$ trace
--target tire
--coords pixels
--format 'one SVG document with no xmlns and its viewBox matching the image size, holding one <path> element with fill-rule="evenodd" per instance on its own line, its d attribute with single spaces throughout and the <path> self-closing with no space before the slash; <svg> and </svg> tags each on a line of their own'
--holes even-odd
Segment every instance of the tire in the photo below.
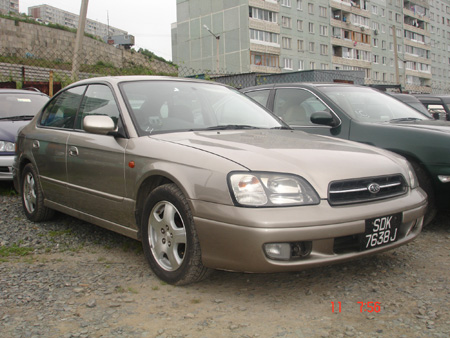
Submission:
<svg viewBox="0 0 450 338">
<path fill-rule="evenodd" d="M 428 203 L 427 208 L 424 219 L 424 227 L 430 224 L 436 215 L 437 211 L 436 199 L 432 181 L 425 169 L 421 165 L 414 161 L 410 161 L 411 164 L 414 170 L 418 180 L 419 186 L 427 193 L 428 197 Z"/>
<path fill-rule="evenodd" d="M 37 172 L 34 166 L 30 163 L 24 167 L 22 172 L 21 181 L 21 196 L 23 208 L 26 215 L 28 219 L 34 222 L 38 222 L 48 220 L 52 218 L 54 214 L 54 210 L 47 208 L 44 204 L 44 195 L 42 190 Z"/>
<path fill-rule="evenodd" d="M 202 265 L 200 243 L 196 231 L 191 211 L 185 197 L 179 188 L 174 184 L 165 184 L 152 191 L 146 199 L 142 216 L 142 243 L 145 256 L 153 272 L 163 281 L 175 285 L 184 285 L 200 281 L 209 274 L 210 270 Z"/>
</svg>

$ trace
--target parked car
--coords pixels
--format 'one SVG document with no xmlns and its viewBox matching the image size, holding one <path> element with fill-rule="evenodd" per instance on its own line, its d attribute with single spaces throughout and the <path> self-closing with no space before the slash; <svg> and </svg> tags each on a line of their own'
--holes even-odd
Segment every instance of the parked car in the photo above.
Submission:
<svg viewBox="0 0 450 338">
<path fill-rule="evenodd" d="M 437 206 L 446 207 L 450 206 L 450 123 L 431 119 L 386 94 L 372 88 L 346 84 L 331 84 L 317 83 L 313 84 L 297 83 L 266 85 L 242 89 L 243 92 L 271 110 L 293 128 L 311 133 L 326 135 L 355 141 L 372 145 L 392 151 L 406 157 L 414 167 L 421 187 L 427 192 L 429 205 L 424 224 L 429 224 L 436 213 Z"/>
<path fill-rule="evenodd" d="M 48 96 L 42 93 L 24 90 L 10 89 L 0 89 L 0 181 L 12 181 L 13 177 L 12 172 L 12 166 L 14 158 L 15 148 L 15 143 L 18 129 L 29 123 L 32 119 L 48 100 Z"/>
<path fill-rule="evenodd" d="M 424 94 L 416 94 L 415 97 L 420 100 L 423 105 L 427 108 L 430 114 L 432 114 L 435 119 L 445 120 L 450 121 L 450 95 L 446 95 Z"/>
<path fill-rule="evenodd" d="M 418 98 L 411 94 L 401 93 L 394 93 L 386 92 L 386 94 L 388 94 L 411 107 L 420 112 L 426 116 L 431 118 L 435 118 L 427 109 Z"/>
<path fill-rule="evenodd" d="M 89 79 L 70 85 L 54 96 L 31 123 L 20 131 L 14 170 L 15 185 L 19 188 L 26 216 L 33 221 L 47 220 L 57 210 L 142 241 L 144 253 L 155 274 L 169 284 L 187 284 L 204 278 L 211 268 L 247 272 L 273 272 L 297 270 L 374 254 L 409 242 L 421 232 L 426 205 L 426 194 L 417 185 L 417 180 L 408 162 L 398 155 L 370 146 L 294 131 L 265 109 L 234 89 L 216 83 L 163 77 L 133 76 Z"/>
</svg>

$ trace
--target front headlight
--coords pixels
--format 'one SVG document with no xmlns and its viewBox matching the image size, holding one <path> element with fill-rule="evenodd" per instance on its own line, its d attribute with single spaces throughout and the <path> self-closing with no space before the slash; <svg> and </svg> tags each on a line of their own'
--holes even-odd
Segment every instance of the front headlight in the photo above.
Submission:
<svg viewBox="0 0 450 338">
<path fill-rule="evenodd" d="M 417 188 L 419 186 L 417 177 L 414 170 L 412 164 L 411 166 L 410 162 L 407 162 L 408 166 L 408 172 L 410 184 L 410 188 L 413 189 Z"/>
<path fill-rule="evenodd" d="M 320 200 L 318 195 L 309 183 L 304 179 L 298 176 L 288 174 L 244 172 L 235 172 L 229 174 L 228 179 L 232 196 L 237 204 L 244 206 L 256 207 L 291 206 L 308 205 L 319 204 Z"/>
<path fill-rule="evenodd" d="M 1 141 L 0 142 L 0 152 L 14 152 L 15 150 L 15 144 L 11 142 Z"/>
</svg>

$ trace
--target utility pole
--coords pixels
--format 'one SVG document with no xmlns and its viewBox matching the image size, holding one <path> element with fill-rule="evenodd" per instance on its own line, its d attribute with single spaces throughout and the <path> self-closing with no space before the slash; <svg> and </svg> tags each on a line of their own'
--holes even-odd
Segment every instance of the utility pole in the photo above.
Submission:
<svg viewBox="0 0 450 338">
<path fill-rule="evenodd" d="M 82 47 L 87 15 L 88 4 L 88 0 L 82 0 L 79 19 L 77 32 L 74 51 L 73 57 L 72 68 L 72 80 L 74 81 L 78 80 L 78 75 L 81 62 L 80 61 Z"/>
<path fill-rule="evenodd" d="M 392 26 L 394 51 L 394 57 L 396 82 L 397 85 L 400 84 L 399 74 L 398 55 L 397 37 L 396 34 L 396 25 Z"/>
</svg>

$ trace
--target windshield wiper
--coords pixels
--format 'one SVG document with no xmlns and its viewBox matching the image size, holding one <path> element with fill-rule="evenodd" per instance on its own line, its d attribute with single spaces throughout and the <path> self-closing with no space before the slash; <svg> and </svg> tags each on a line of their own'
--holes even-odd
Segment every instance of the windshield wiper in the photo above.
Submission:
<svg viewBox="0 0 450 338">
<path fill-rule="evenodd" d="M 5 117 L 1 117 L 0 120 L 6 120 L 17 121 L 26 120 L 30 120 L 34 118 L 34 115 L 21 115 L 19 116 L 13 116 Z"/>
<path fill-rule="evenodd" d="M 421 120 L 423 119 L 411 117 L 407 117 L 405 118 L 401 118 L 391 119 L 390 122 L 397 122 L 410 121 L 414 121 Z"/>
<path fill-rule="evenodd" d="M 246 125 L 228 124 L 230 125 L 219 125 L 206 128 L 206 130 L 231 130 L 248 129 L 261 129 L 259 128 L 254 126 Z"/>
</svg>

